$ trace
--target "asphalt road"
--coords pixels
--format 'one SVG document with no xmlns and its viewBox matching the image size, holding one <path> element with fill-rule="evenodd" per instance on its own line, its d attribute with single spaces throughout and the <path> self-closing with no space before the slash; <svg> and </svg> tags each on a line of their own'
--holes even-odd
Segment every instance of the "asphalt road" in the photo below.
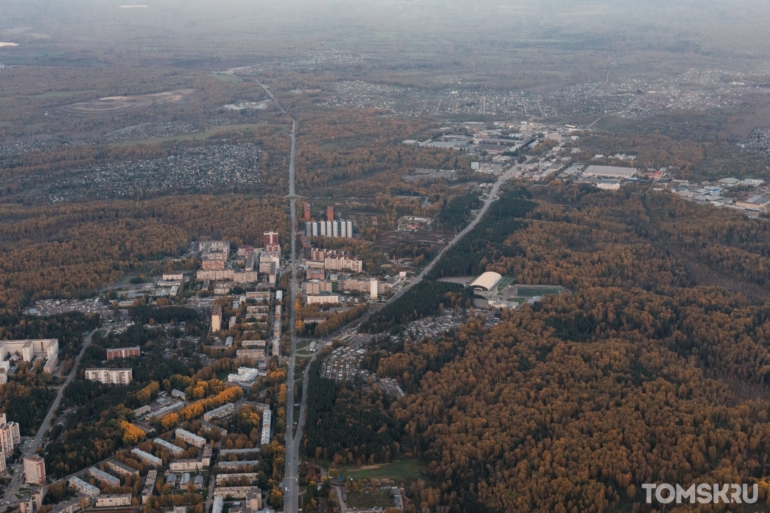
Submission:
<svg viewBox="0 0 770 513">
<path fill-rule="evenodd" d="M 297 264 L 296 253 L 296 200 L 294 196 L 294 171 L 296 140 L 296 123 L 293 119 L 292 126 L 292 137 L 289 172 L 290 219 L 291 225 L 290 298 L 289 310 L 290 320 L 291 354 L 288 360 L 286 420 L 286 442 L 284 492 L 284 511 L 288 513 L 296 513 L 298 509 L 298 456 L 300 441 L 294 437 L 294 386 L 295 382 L 294 373 L 297 341 L 296 330 L 296 312 L 294 306 L 298 291 L 298 287 L 296 279 Z"/>
<path fill-rule="evenodd" d="M 73 366 L 63 385 L 59 387 L 57 395 L 48 412 L 33 441 L 22 454 L 22 458 L 28 456 L 34 455 L 41 444 L 44 436 L 50 428 L 54 413 L 58 408 L 62 398 L 64 390 L 75 377 L 81 360 L 87 348 L 91 343 L 94 330 L 84 338 L 83 346 L 76 358 Z M 10 499 L 11 505 L 17 504 L 18 500 L 15 495 L 20 487 L 23 473 L 20 471 L 15 473 L 11 482 L 8 486 L 5 497 Z"/>
<path fill-rule="evenodd" d="M 490 206 L 497 198 L 498 193 L 501 186 L 504 182 L 511 178 L 512 173 L 509 171 L 499 177 L 493 186 L 488 197 L 484 202 L 483 206 L 474 219 L 446 245 L 436 257 L 412 280 L 387 302 L 390 303 L 395 301 L 416 285 L 421 282 L 424 278 L 435 266 L 447 251 L 453 247 L 464 237 L 475 228 L 487 212 Z"/>
</svg>

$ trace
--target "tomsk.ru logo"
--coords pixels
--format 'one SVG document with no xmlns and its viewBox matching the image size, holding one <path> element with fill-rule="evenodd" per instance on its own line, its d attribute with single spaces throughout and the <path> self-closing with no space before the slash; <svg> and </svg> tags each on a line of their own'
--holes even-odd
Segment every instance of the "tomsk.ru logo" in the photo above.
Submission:
<svg viewBox="0 0 770 513">
<path fill-rule="evenodd" d="M 752 504 L 758 501 L 758 485 L 754 484 L 749 491 L 748 485 L 730 484 L 710 484 L 704 483 L 692 485 L 686 489 L 679 485 L 646 483 L 641 486 L 646 492 L 646 504 L 652 504 L 653 499 L 662 504 L 668 504 L 672 503 L 681 504 L 685 503 L 716 504 L 722 503 L 727 504 Z"/>
</svg>

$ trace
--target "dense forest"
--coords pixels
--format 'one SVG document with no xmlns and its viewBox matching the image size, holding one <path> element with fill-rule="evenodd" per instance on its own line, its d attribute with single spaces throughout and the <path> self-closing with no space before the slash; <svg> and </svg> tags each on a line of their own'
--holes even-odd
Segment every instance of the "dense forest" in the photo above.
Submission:
<svg viewBox="0 0 770 513">
<path fill-rule="evenodd" d="M 398 326 L 403 326 L 415 320 L 436 314 L 443 308 L 448 308 L 456 306 L 471 306 L 472 292 L 458 284 L 441 282 L 429 280 L 423 280 L 409 290 L 397 300 L 387 305 L 361 324 L 359 331 L 366 333 L 379 333 Z"/>
<path fill-rule="evenodd" d="M 515 277 L 517 283 L 565 285 L 573 293 L 551 297 L 502 315 L 501 323 L 490 329 L 473 317 L 463 326 L 442 336 L 411 341 L 390 355 L 374 354 L 378 375 L 397 378 L 408 395 L 389 406 L 388 415 L 403 428 L 399 440 L 404 454 L 424 460 L 441 491 L 437 506 L 453 511 L 597 512 L 640 505 L 643 482 L 759 482 L 763 500 L 767 500 L 770 440 L 770 304 L 763 287 L 769 267 L 770 232 L 765 221 L 747 219 L 739 213 L 688 203 L 668 195 L 639 193 L 632 189 L 615 194 L 555 185 L 534 190 L 536 201 L 516 222 L 516 229 L 478 249 L 488 256 L 484 262 L 468 259 L 479 271 L 492 270 Z M 440 267 L 450 272 L 463 272 L 469 267 L 454 265 Z"/>
<path fill-rule="evenodd" d="M 179 256 L 189 248 L 189 242 L 202 237 L 231 239 L 237 243 L 253 244 L 261 238 L 264 231 L 275 228 L 285 241 L 288 228 L 287 214 L 282 199 L 231 195 L 227 196 L 185 196 L 135 202 L 131 201 L 96 202 L 79 205 L 66 205 L 46 207 L 28 207 L 4 204 L 0 205 L 0 271 L 4 279 L 0 283 L 0 312 L 15 312 L 30 301 L 42 298 L 90 298 L 99 288 L 117 281 L 130 271 L 140 269 L 153 260 Z"/>
<path fill-rule="evenodd" d="M 398 433 L 394 422 L 383 413 L 382 396 L 367 393 L 360 388 L 352 389 L 319 376 L 321 362 L 317 360 L 311 364 L 306 429 L 305 454 L 310 457 L 328 459 L 340 464 L 352 462 L 365 463 L 388 462 L 392 456 L 399 452 Z"/>
<path fill-rule="evenodd" d="M 527 199 L 530 195 L 528 191 L 518 188 L 502 192 L 499 200 L 492 204 L 487 214 L 474 229 L 448 251 L 432 270 L 428 277 L 435 279 L 448 276 L 476 276 L 485 271 L 488 264 L 505 257 L 521 254 L 516 244 L 507 239 L 525 224 L 520 220 L 537 205 Z"/>
</svg>

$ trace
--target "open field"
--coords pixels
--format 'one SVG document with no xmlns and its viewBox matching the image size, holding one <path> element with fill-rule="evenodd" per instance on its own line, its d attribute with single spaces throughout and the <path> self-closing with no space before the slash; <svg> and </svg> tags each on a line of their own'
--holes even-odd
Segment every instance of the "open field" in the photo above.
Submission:
<svg viewBox="0 0 770 513">
<path fill-rule="evenodd" d="M 249 124 L 238 124 L 217 126 L 209 128 L 204 132 L 198 132 L 165 137 L 157 137 L 135 140 L 125 140 L 112 143 L 109 145 L 117 147 L 125 147 L 137 145 L 149 145 L 158 144 L 166 142 L 179 141 L 202 140 L 221 135 L 227 133 L 240 132 L 248 130 L 254 130 L 262 125 L 255 123 Z"/>
<path fill-rule="evenodd" d="M 358 466 L 346 465 L 338 468 L 338 475 L 346 478 L 361 479 L 369 479 L 373 478 L 382 479 L 389 479 L 396 482 L 413 481 L 421 477 L 421 472 L 424 472 L 427 468 L 423 463 L 416 460 L 404 459 L 385 464 Z"/>
<path fill-rule="evenodd" d="M 136 96 L 110 96 L 86 102 L 81 102 L 58 108 L 61 113 L 78 115 L 87 114 L 113 114 L 123 112 L 128 110 L 144 108 L 154 105 L 179 102 L 192 94 L 196 91 L 192 89 L 180 89 L 176 90 L 152 94 Z"/>
<path fill-rule="evenodd" d="M 358 492 L 352 491 L 347 493 L 347 505 L 350 507 L 360 509 L 387 508 L 393 506 L 394 502 L 390 492 L 381 490 L 379 491 L 366 491 Z"/>
</svg>

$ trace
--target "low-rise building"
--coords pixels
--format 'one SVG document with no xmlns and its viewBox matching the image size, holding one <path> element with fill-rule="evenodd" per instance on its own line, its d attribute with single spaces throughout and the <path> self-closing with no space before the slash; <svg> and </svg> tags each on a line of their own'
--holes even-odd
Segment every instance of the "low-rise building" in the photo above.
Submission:
<svg viewBox="0 0 770 513">
<path fill-rule="evenodd" d="M 214 490 L 214 497 L 221 497 L 227 499 L 242 499 L 253 493 L 259 493 L 260 489 L 255 486 L 234 486 L 232 487 L 216 487 Z"/>
<path fill-rule="evenodd" d="M 742 208 L 746 210 L 757 211 L 767 211 L 770 207 L 770 196 L 762 194 L 757 194 L 759 195 L 754 195 L 745 200 L 740 201 L 736 201 L 736 205 L 738 208 Z"/>
<path fill-rule="evenodd" d="M 105 464 L 108 469 L 122 476 L 136 475 L 140 474 L 138 470 L 123 463 L 117 460 L 111 459 L 106 462 Z"/>
<path fill-rule="evenodd" d="M 138 448 L 135 448 L 130 452 L 149 465 L 158 466 L 162 466 L 162 460 Z"/>
<path fill-rule="evenodd" d="M 218 419 L 225 418 L 229 416 L 234 412 L 235 408 L 234 403 L 228 403 L 204 414 L 203 419 L 208 422 Z M 227 381 L 230 381 L 229 376 Z"/>
<path fill-rule="evenodd" d="M 132 494 L 109 494 L 99 496 L 96 500 L 96 507 L 106 507 L 127 506 L 131 505 Z"/>
<path fill-rule="evenodd" d="M 93 477 L 97 480 L 108 486 L 115 487 L 119 487 L 121 483 L 120 479 L 105 472 L 101 470 L 96 467 L 90 467 L 87 471 L 88 474 Z"/>
<path fill-rule="evenodd" d="M 197 447 L 202 447 L 206 445 L 206 441 L 205 439 L 190 432 L 180 428 L 181 429 L 176 429 L 175 434 L 176 438 L 181 440 L 188 444 L 193 445 Z"/>
<path fill-rule="evenodd" d="M 184 449 L 161 438 L 155 438 L 153 441 L 154 444 L 159 446 L 165 449 L 170 451 L 172 454 L 177 455 L 184 453 Z"/>
<path fill-rule="evenodd" d="M 75 513 L 84 509 L 90 506 L 91 502 L 89 498 L 78 497 L 65 502 L 58 503 L 53 509 L 53 513 Z"/>
<path fill-rule="evenodd" d="M 224 502 L 224 498 L 221 496 L 215 496 L 213 501 L 212 512 L 210 513 L 222 513 L 223 511 Z"/>
<path fill-rule="evenodd" d="M 259 460 L 241 460 L 237 461 L 221 461 L 217 463 L 217 467 L 223 469 L 237 469 L 242 468 L 253 467 L 259 465 Z"/>
<path fill-rule="evenodd" d="M 100 489 L 92 485 L 77 477 L 73 477 L 68 480 L 70 487 L 77 491 L 77 492 L 86 496 L 94 498 L 100 496 Z"/>
<path fill-rule="evenodd" d="M 219 473 L 221 474 L 216 474 L 215 481 L 216 486 L 226 485 L 229 483 L 240 483 L 243 478 L 247 479 L 251 483 L 258 480 L 258 473 Z"/>
<path fill-rule="evenodd" d="M 236 383 L 243 386 L 251 386 L 258 377 L 260 373 L 258 369 L 251 368 L 247 367 L 239 367 L 236 374 L 228 374 L 228 382 Z M 262 350 L 262 354 L 264 358 L 264 350 Z"/>
<path fill-rule="evenodd" d="M 250 349 L 240 349 L 236 351 L 236 355 L 238 359 L 245 359 L 247 358 L 253 360 L 264 360 L 266 357 L 265 353 L 265 349 L 254 348 Z"/>
<path fill-rule="evenodd" d="M 182 459 L 180 460 L 175 460 L 170 463 L 169 467 L 172 472 L 178 472 L 199 471 L 203 469 L 204 467 L 202 460 L 198 459 Z"/>
<path fill-rule="evenodd" d="M 221 327 L 222 319 L 222 310 L 221 305 L 215 304 L 212 309 L 211 320 L 211 331 L 216 332 L 220 331 Z"/>
<path fill-rule="evenodd" d="M 157 470 L 150 470 L 147 475 L 145 480 L 145 484 L 143 489 L 141 493 L 142 500 L 142 504 L 146 504 L 151 496 L 154 490 L 157 477 Z"/>
<path fill-rule="evenodd" d="M 310 305 L 313 304 L 340 304 L 340 296 L 336 294 L 325 294 L 323 295 L 306 295 L 306 304 Z"/>
<path fill-rule="evenodd" d="M 262 497 L 261 490 L 257 489 L 251 491 L 244 499 L 244 500 L 240 506 L 234 506 L 229 510 L 233 513 L 255 513 L 262 509 Z"/>
</svg>

